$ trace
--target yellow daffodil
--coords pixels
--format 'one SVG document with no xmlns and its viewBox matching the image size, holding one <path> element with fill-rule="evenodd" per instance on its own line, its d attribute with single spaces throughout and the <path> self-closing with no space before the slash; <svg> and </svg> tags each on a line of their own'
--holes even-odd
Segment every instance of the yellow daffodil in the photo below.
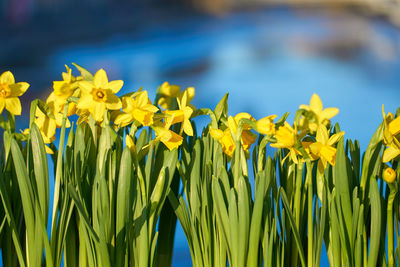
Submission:
<svg viewBox="0 0 400 267">
<path fill-rule="evenodd" d="M 278 116 L 276 115 L 272 115 L 265 117 L 256 121 L 256 131 L 257 131 L 262 134 L 267 135 L 273 135 L 275 132 L 275 125 L 273 122 L 273 120 Z"/>
<path fill-rule="evenodd" d="M 238 134 L 237 131 L 238 125 L 241 119 L 245 119 L 254 120 L 254 119 L 250 114 L 246 113 L 240 113 L 235 116 L 236 117 L 228 116 L 228 126 L 225 130 L 215 129 L 210 129 L 209 131 L 212 137 L 218 141 L 222 146 L 223 152 L 231 158 L 236 147 L 232 134 L 234 135 Z M 240 138 L 241 144 L 246 152 L 248 152 L 251 146 L 255 141 L 257 137 L 255 134 L 250 131 L 251 126 L 247 124 L 244 124 L 242 130 Z"/>
<path fill-rule="evenodd" d="M 160 141 L 170 150 L 177 148 L 181 145 L 183 141 L 183 137 L 170 130 L 169 127 L 170 125 L 163 123 L 157 122 L 159 123 L 155 123 L 152 127 L 154 130 L 156 134 L 156 139 L 154 140 L 158 140 Z"/>
<path fill-rule="evenodd" d="M 78 97 L 80 93 L 79 87 L 79 82 L 83 80 L 82 76 L 74 77 L 72 74 L 72 70 L 66 65 L 67 72 L 62 73 L 63 81 L 53 81 L 53 91 L 47 99 L 46 103 L 50 106 L 57 112 L 63 112 L 63 108 L 66 101 L 69 97 L 74 96 Z M 76 111 L 76 103 L 70 103 L 68 109 L 68 116 L 74 115 Z"/>
<path fill-rule="evenodd" d="M 178 96 L 180 92 L 180 87 L 176 85 L 169 84 L 169 82 L 165 81 L 161 86 L 159 90 L 159 94 L 162 96 L 159 99 L 157 104 L 163 108 L 163 109 L 167 109 L 171 107 L 171 103 L 173 99 L 174 98 Z"/>
<path fill-rule="evenodd" d="M 172 105 L 174 99 L 181 100 L 185 92 L 186 92 L 187 96 L 187 100 L 186 100 L 189 107 L 192 107 L 193 111 L 195 108 L 191 105 L 189 104 L 192 99 L 193 99 L 195 94 L 195 90 L 194 87 L 188 87 L 185 91 L 181 92 L 179 86 L 170 84 L 168 82 L 164 82 L 160 87 L 158 93 L 160 96 L 157 103 L 161 108 L 165 109 L 169 109 L 173 108 Z"/>
<path fill-rule="evenodd" d="M 334 108 L 332 107 L 323 109 L 323 105 L 321 100 L 319 96 L 318 95 L 314 93 L 311 98 L 309 106 L 305 105 L 300 105 L 300 109 L 308 110 L 313 112 L 316 118 L 316 122 L 308 122 L 308 126 L 311 132 L 313 132 L 317 131 L 319 125 L 321 125 L 321 124 L 326 126 L 330 123 L 330 119 L 338 114 L 339 110 L 338 108 Z"/>
<path fill-rule="evenodd" d="M 390 161 L 400 155 L 400 143 L 396 136 L 400 133 L 400 116 L 393 120 L 393 114 L 389 112 L 387 116 L 385 115 L 384 106 L 382 106 L 382 111 L 384 122 L 384 129 L 383 136 L 384 142 L 388 147 L 384 150 L 382 158 L 382 161 L 385 163 Z"/>
<path fill-rule="evenodd" d="M 21 82 L 15 83 L 15 79 L 13 75 L 10 71 L 5 71 L 0 77 L 0 115 L 5 107 L 11 114 L 16 115 L 21 115 L 21 105 L 20 101 L 18 97 L 25 93 L 28 88 L 29 88 L 29 84 L 25 82 Z"/>
<path fill-rule="evenodd" d="M 251 126 L 245 123 L 242 127 L 241 139 L 241 143 L 245 151 L 246 151 L 247 153 L 251 146 L 255 141 L 257 137 L 258 136 L 250 131 L 251 127 Z M 232 133 L 237 134 L 237 128 L 241 119 L 247 119 L 252 121 L 256 121 L 255 120 L 249 113 L 241 112 L 243 113 L 239 113 L 234 117 L 228 117 L 228 124 L 230 129 Z"/>
<path fill-rule="evenodd" d="M 83 110 L 88 110 L 93 118 L 98 122 L 102 122 L 105 112 L 108 110 L 119 110 L 122 106 L 120 99 L 115 95 L 122 88 L 123 84 L 123 80 L 117 80 L 109 82 L 107 76 L 106 72 L 101 68 L 94 76 L 93 82 L 87 81 L 83 81 L 79 82 L 79 86 L 81 90 L 81 96 L 78 102 L 77 108 Z"/>
<path fill-rule="evenodd" d="M 166 124 L 172 125 L 176 123 L 182 123 L 182 126 L 180 132 L 181 134 L 183 130 L 188 136 L 193 136 L 193 129 L 190 120 L 193 111 L 192 107 L 189 106 L 189 102 L 188 91 L 184 91 L 183 95 L 181 98 L 177 99 L 178 103 L 179 110 L 167 110 L 163 112 L 168 116 L 164 119 L 166 120 Z"/>
<path fill-rule="evenodd" d="M 123 112 L 119 112 L 114 121 L 114 123 L 122 127 L 130 124 L 135 120 L 139 122 L 144 126 L 148 126 L 153 124 L 154 113 L 158 111 L 158 108 L 151 104 L 147 91 L 141 91 L 135 98 L 129 97 L 122 97 L 122 106 Z"/>
<path fill-rule="evenodd" d="M 55 140 L 56 128 L 57 128 L 61 127 L 62 123 L 62 118 L 64 116 L 60 113 L 55 113 L 54 115 L 54 119 L 49 117 L 38 108 L 37 107 L 35 114 L 35 118 L 34 122 L 38 127 L 42 135 L 43 140 L 45 144 L 47 144 L 51 143 Z M 46 146 L 45 148 L 47 153 L 49 154 L 53 154 L 53 152 L 50 148 Z M 71 125 L 68 119 L 66 122 L 66 126 L 68 129 Z"/>
<path fill-rule="evenodd" d="M 320 160 L 318 164 L 319 171 L 323 172 L 325 169 L 328 161 L 333 167 L 335 165 L 336 155 L 336 148 L 332 146 L 337 143 L 341 137 L 343 137 L 344 133 L 343 131 L 332 135 L 330 138 L 326 126 L 320 125 L 317 130 L 316 138 L 316 142 L 309 145 L 309 149 L 312 155 L 319 158 Z"/>
<path fill-rule="evenodd" d="M 224 153 L 230 157 L 232 157 L 234 151 L 236 146 L 231 134 L 230 129 L 228 128 L 223 131 L 219 129 L 212 129 L 212 127 L 209 131 L 211 136 L 215 139 L 222 145 L 222 149 Z"/>
<path fill-rule="evenodd" d="M 289 157 L 290 157 L 294 163 L 298 164 L 297 154 L 301 153 L 296 149 L 294 147 L 296 143 L 297 137 L 297 131 L 292 128 L 289 124 L 290 123 L 285 122 L 283 126 L 280 126 L 274 135 L 277 141 L 276 143 L 271 143 L 270 145 L 271 147 L 280 148 L 284 148 L 289 149 L 289 152 L 282 161 L 282 165 L 288 156 Z"/>
</svg>

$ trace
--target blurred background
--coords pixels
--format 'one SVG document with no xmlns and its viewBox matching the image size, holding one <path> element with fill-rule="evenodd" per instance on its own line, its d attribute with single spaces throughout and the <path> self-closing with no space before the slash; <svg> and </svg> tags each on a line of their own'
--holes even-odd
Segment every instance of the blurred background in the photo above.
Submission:
<svg viewBox="0 0 400 267">
<path fill-rule="evenodd" d="M 225 93 L 229 92 L 229 114 L 247 111 L 257 119 L 272 114 L 282 115 L 287 111 L 291 112 L 290 120 L 300 104 L 308 104 L 312 93 L 318 93 L 326 107 L 338 107 L 341 113 L 332 120 L 340 123 L 348 138 L 359 140 L 364 151 L 370 138 L 382 119 L 381 105 L 385 104 L 385 110 L 394 112 L 400 104 L 400 0 L 173 0 L 0 0 L 0 72 L 11 70 L 18 81 L 27 81 L 32 85 L 23 98 L 23 117 L 18 120 L 20 128 L 26 127 L 30 100 L 37 98 L 46 99 L 51 90 L 53 80 L 60 80 L 64 65 L 74 62 L 94 72 L 101 68 L 106 69 L 110 80 L 123 79 L 125 83 L 120 95 L 143 86 L 154 99 L 156 88 L 165 81 L 185 87 L 193 85 L 196 89 L 195 106 L 213 108 Z M 178 223 L 173 266 L 190 266 L 190 255 L 183 233 Z M 195 120 L 201 128 L 209 122 L 205 119 L 199 118 Z M 328 264 L 325 256 L 321 262 Z"/>
</svg>

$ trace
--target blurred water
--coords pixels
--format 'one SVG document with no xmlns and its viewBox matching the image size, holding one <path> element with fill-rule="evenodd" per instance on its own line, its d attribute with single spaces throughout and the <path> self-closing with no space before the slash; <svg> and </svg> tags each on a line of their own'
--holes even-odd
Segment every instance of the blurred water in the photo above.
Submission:
<svg viewBox="0 0 400 267">
<path fill-rule="evenodd" d="M 196 96 L 193 102 L 196 107 L 214 107 L 225 93 L 229 92 L 229 111 L 231 115 L 245 111 L 250 113 L 257 119 L 270 114 L 282 115 L 287 111 L 291 112 L 290 120 L 300 104 L 308 104 L 312 93 L 318 93 L 326 107 L 338 107 L 340 112 L 333 122 L 340 122 L 341 128 L 346 131 L 346 138 L 359 139 L 363 150 L 382 119 L 381 105 L 385 104 L 386 111 L 393 111 L 400 106 L 400 66 L 399 53 L 400 35 L 398 29 L 380 20 L 367 20 L 357 15 L 317 12 L 309 13 L 299 12 L 289 9 L 275 9 L 271 10 L 241 12 L 218 18 L 212 17 L 199 17 L 143 27 L 133 33 L 114 35 L 99 43 L 80 43 L 63 47 L 50 54 L 44 66 L 48 77 L 58 77 L 65 64 L 76 62 L 94 72 L 101 67 L 106 69 L 110 79 L 123 79 L 126 83 L 120 95 L 143 86 L 154 98 L 156 87 L 166 80 L 172 83 L 196 88 Z M 174 253 L 173 266 L 190 266 L 190 255 L 183 232 L 178 223 Z M 209 120 L 198 118 L 197 123 L 203 127 Z M 322 259 L 322 265 L 328 265 L 326 254 Z"/>
</svg>

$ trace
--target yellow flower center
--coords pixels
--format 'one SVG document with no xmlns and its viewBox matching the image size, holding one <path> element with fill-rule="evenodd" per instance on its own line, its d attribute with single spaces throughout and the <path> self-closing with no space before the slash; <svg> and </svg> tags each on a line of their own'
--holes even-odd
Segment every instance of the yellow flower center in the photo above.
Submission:
<svg viewBox="0 0 400 267">
<path fill-rule="evenodd" d="M 98 102 L 106 102 L 107 98 L 107 96 L 104 90 L 100 88 L 98 89 L 97 90 L 96 88 L 92 90 L 92 95 L 94 100 Z"/>
<path fill-rule="evenodd" d="M 2 83 L 0 83 L 0 97 L 5 98 L 9 97 L 11 94 L 11 89 L 10 89 L 8 84 Z"/>
</svg>

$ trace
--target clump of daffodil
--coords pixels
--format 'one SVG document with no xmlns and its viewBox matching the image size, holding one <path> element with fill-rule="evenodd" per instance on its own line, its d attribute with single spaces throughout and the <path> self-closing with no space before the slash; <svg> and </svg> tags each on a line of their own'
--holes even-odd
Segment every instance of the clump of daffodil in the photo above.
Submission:
<svg viewBox="0 0 400 267">
<path fill-rule="evenodd" d="M 253 121 L 255 121 L 251 115 L 247 113 L 238 113 L 235 117 L 229 116 L 228 119 L 228 126 L 225 130 L 218 129 L 214 129 L 210 128 L 209 132 L 213 138 L 217 140 L 222 146 L 223 152 L 231 158 L 236 147 L 235 142 L 233 136 L 236 136 L 238 134 L 238 130 L 239 122 L 243 119 L 247 119 Z M 251 146 L 255 141 L 257 137 L 254 133 L 251 132 L 251 126 L 245 123 L 242 126 L 242 131 L 240 137 L 241 145 L 247 154 Z"/>
<path fill-rule="evenodd" d="M 389 182 L 389 184 L 394 182 L 397 176 L 395 170 L 389 167 L 388 167 L 384 169 L 382 177 L 388 184 Z"/>
<path fill-rule="evenodd" d="M 313 132 L 317 131 L 319 125 L 323 125 L 325 126 L 329 125 L 330 121 L 330 119 L 338 114 L 339 110 L 340 109 L 331 107 L 323 109 L 323 105 L 321 100 L 319 96 L 318 95 L 314 93 L 311 98 L 310 101 L 310 105 L 300 105 L 299 109 L 303 109 L 312 112 L 314 116 L 314 120 L 307 121 L 307 119 L 303 117 L 300 123 L 301 128 L 305 128 L 307 124 L 309 131 Z"/>
<path fill-rule="evenodd" d="M 180 132 L 181 135 L 183 131 L 189 136 L 193 136 L 193 129 L 190 120 L 191 116 L 193 112 L 193 106 L 189 104 L 191 99 L 189 96 L 190 92 L 186 89 L 183 93 L 183 95 L 177 98 L 178 108 L 180 109 L 176 110 L 164 110 L 166 111 L 162 112 L 168 116 L 165 118 L 166 123 L 170 125 L 172 125 L 178 123 L 182 123 L 182 124 Z"/>
<path fill-rule="evenodd" d="M 180 91 L 180 87 L 178 85 L 174 85 L 167 82 L 164 82 L 160 87 L 158 91 L 159 97 L 157 104 L 162 108 L 165 109 L 171 109 L 172 107 L 173 100 L 176 98 L 181 98 L 181 96 L 185 93 Z M 189 87 L 184 91 L 187 91 L 187 102 L 189 103 L 193 98 L 195 94 L 195 90 L 194 87 Z"/>
<path fill-rule="evenodd" d="M 119 111 L 114 121 L 115 124 L 123 127 L 131 123 L 135 120 L 139 122 L 144 126 L 149 126 L 153 124 L 154 113 L 158 111 L 158 108 L 153 105 L 148 97 L 147 91 L 141 91 L 134 97 L 122 97 L 122 106 L 123 112 Z"/>
<path fill-rule="evenodd" d="M 13 75 L 10 71 L 6 71 L 0 75 L 0 113 L 2 113 L 5 107 L 8 112 L 14 115 L 20 115 L 22 109 L 20 101 L 18 97 L 25 93 L 28 88 L 29 88 L 29 84 L 25 82 L 21 82 L 15 83 L 15 79 Z"/>
<path fill-rule="evenodd" d="M 273 122 L 277 115 L 270 115 L 268 116 L 263 118 L 256 121 L 256 126 L 255 130 L 260 133 L 266 135 L 271 135 L 275 134 L 276 127 L 275 126 L 274 122 Z"/>
<path fill-rule="evenodd" d="M 169 129 L 171 125 L 167 123 L 163 123 L 159 121 L 153 124 L 152 128 L 155 132 L 156 136 L 155 141 L 160 141 L 170 150 L 177 148 L 181 145 L 183 141 L 183 137 L 179 135 L 173 131 Z"/>
<path fill-rule="evenodd" d="M 89 112 L 96 122 L 103 122 L 104 115 L 107 110 L 117 110 L 121 109 L 122 105 L 121 101 L 115 94 L 119 92 L 123 85 L 123 80 L 117 80 L 109 82 L 106 73 L 103 69 L 99 69 L 96 73 L 92 82 L 90 81 L 80 81 L 79 86 L 81 90 L 81 96 L 76 107 L 80 110 L 87 110 L 78 112 L 78 113 L 83 114 Z"/>
<path fill-rule="evenodd" d="M 382 111 L 384 122 L 384 128 L 383 137 L 385 145 L 388 147 L 384 150 L 382 160 L 384 162 L 388 162 L 400 155 L 400 143 L 396 136 L 400 133 L 400 117 L 393 119 L 393 114 L 389 112 L 386 117 L 386 114 L 385 116 L 384 106 L 382 106 Z"/>
<path fill-rule="evenodd" d="M 277 142 L 275 143 L 271 143 L 270 146 L 276 148 L 285 148 L 289 150 L 289 152 L 282 161 L 282 165 L 289 156 L 295 164 L 299 163 L 297 156 L 301 154 L 295 147 L 295 146 L 297 139 L 297 130 L 293 129 L 289 123 L 285 122 L 284 125 L 279 127 L 276 131 L 274 137 L 276 138 Z"/>
<path fill-rule="evenodd" d="M 79 86 L 79 82 L 84 80 L 82 76 L 73 77 L 72 70 L 66 65 L 65 65 L 67 72 L 63 72 L 62 75 L 63 81 L 53 81 L 53 91 L 47 99 L 46 103 L 53 108 L 55 112 L 62 112 L 63 108 L 67 101 L 68 97 L 74 96 L 78 97 L 80 93 Z M 74 115 L 76 111 L 76 103 L 69 103 L 68 110 L 68 116 Z"/>
<path fill-rule="evenodd" d="M 323 172 L 326 167 L 328 162 L 333 166 L 335 165 L 336 155 L 336 148 L 332 146 L 337 143 L 340 138 L 344 136 L 344 131 L 334 134 L 329 137 L 328 131 L 326 127 L 322 125 L 320 125 L 317 130 L 316 137 L 316 142 L 309 144 L 308 149 L 313 159 L 319 159 L 318 166 L 318 171 Z"/>
</svg>

